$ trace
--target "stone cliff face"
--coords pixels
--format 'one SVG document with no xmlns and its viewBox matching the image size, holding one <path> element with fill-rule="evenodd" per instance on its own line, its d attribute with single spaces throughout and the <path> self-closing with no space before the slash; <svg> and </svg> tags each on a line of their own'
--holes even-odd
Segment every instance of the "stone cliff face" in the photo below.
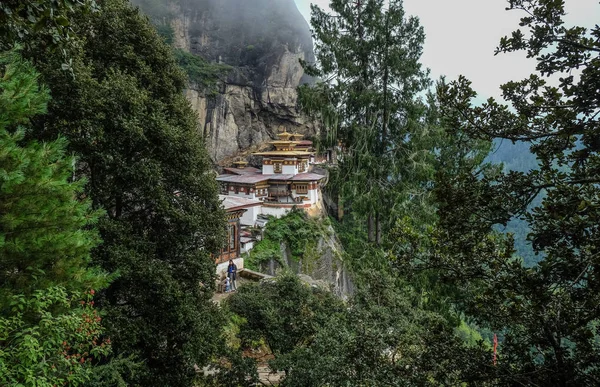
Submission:
<svg viewBox="0 0 600 387">
<path fill-rule="evenodd" d="M 316 133 L 316 125 L 297 109 L 297 86 L 310 80 L 304 74 L 298 59 L 310 61 L 314 59 L 309 27 L 292 0 L 188 0 L 171 4 L 172 12 L 171 26 L 175 33 L 174 42 L 175 46 L 204 57 L 211 62 L 222 63 L 232 66 L 231 73 L 220 83 L 220 91 L 217 95 L 209 96 L 192 84 L 186 94 L 198 114 L 200 127 L 206 137 L 211 157 L 216 163 L 247 149 L 273 139 L 279 127 L 284 126 L 290 131 L 296 131 L 310 135 Z"/>
<path fill-rule="evenodd" d="M 302 280 L 310 284 L 332 290 L 334 294 L 342 298 L 346 298 L 354 292 L 354 284 L 350 274 L 342 258 L 342 248 L 333 228 L 329 225 L 327 234 L 323 235 L 318 238 L 316 248 L 313 254 L 306 254 L 306 259 L 298 261 L 292 257 L 289 246 L 282 242 L 280 245 L 281 255 L 281 260 L 271 259 L 260 264 L 259 271 L 268 275 L 275 276 L 279 270 L 285 268 L 299 275 Z"/>
</svg>

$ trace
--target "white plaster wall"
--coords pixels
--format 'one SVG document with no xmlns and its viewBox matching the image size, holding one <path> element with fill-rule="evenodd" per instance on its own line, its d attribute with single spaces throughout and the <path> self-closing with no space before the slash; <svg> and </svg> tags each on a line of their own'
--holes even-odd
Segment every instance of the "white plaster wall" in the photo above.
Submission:
<svg viewBox="0 0 600 387">
<path fill-rule="evenodd" d="M 298 170 L 297 165 L 293 164 L 295 165 L 282 165 L 282 173 L 285 174 L 291 174 L 295 175 L 298 174 Z"/>
<path fill-rule="evenodd" d="M 241 246 L 244 246 L 242 247 L 241 248 L 241 253 L 245 253 L 251 251 L 254 246 L 254 242 L 252 241 L 247 243 Z"/>
<path fill-rule="evenodd" d="M 254 192 L 250 192 L 248 195 L 246 192 L 241 192 L 240 190 L 236 195 L 235 191 L 229 191 L 229 195 L 237 197 L 240 197 L 250 199 L 256 199 L 256 196 Z"/>
<path fill-rule="evenodd" d="M 274 169 L 273 165 L 263 165 L 262 170 L 262 174 L 274 174 Z"/>
<path fill-rule="evenodd" d="M 310 200 L 308 201 L 312 204 L 315 204 L 318 200 L 318 189 L 313 189 L 315 190 L 308 190 L 308 194 L 305 196 L 308 196 Z"/>
<path fill-rule="evenodd" d="M 246 208 L 246 212 L 244 213 L 240 219 L 241 224 L 244 225 L 254 226 L 256 222 L 257 218 L 258 215 L 262 213 L 262 209 L 261 211 L 262 206 L 261 205 L 257 205 L 252 207 Z"/>
<path fill-rule="evenodd" d="M 309 195 L 305 193 L 299 194 L 298 195 L 297 190 L 294 189 L 290 192 L 292 192 L 292 197 L 295 198 L 302 197 L 306 197 Z M 302 202 L 300 203 L 305 203 L 303 202 Z"/>
<path fill-rule="evenodd" d="M 271 215 L 276 217 L 280 217 L 283 216 L 288 213 L 291 209 L 291 208 L 272 207 L 268 207 L 264 206 L 262 209 L 262 213 L 265 215 Z"/>
<path fill-rule="evenodd" d="M 216 272 L 218 279 L 222 279 L 226 276 L 227 268 L 229 264 L 229 261 L 225 262 L 217 265 L 216 270 Z M 244 259 L 242 258 L 233 259 L 234 262 L 237 267 L 238 271 L 244 268 Z"/>
<path fill-rule="evenodd" d="M 292 193 L 292 197 L 296 198 L 301 196 L 304 197 L 308 197 L 309 199 L 309 203 L 311 204 L 315 204 L 319 199 L 319 191 L 318 189 L 310 190 L 309 189 L 307 193 L 298 194 L 296 190 L 295 189 L 291 191 Z M 305 203 L 307 202 L 302 202 Z"/>
</svg>

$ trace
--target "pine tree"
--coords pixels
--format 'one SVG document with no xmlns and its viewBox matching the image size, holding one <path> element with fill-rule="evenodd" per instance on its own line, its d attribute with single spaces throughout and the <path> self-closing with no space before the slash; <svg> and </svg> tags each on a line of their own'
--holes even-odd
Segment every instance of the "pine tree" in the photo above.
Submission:
<svg viewBox="0 0 600 387">
<path fill-rule="evenodd" d="M 49 92 L 37 84 L 37 75 L 29 63 L 22 60 L 16 51 L 0 53 L 0 384 L 4 386 L 24 385 L 51 386 L 59 384 L 82 385 L 91 378 L 92 366 L 91 359 L 95 361 L 110 348 L 100 341 L 101 334 L 100 319 L 91 301 L 94 290 L 106 285 L 106 277 L 90 266 L 90 252 L 99 242 L 97 230 L 90 228 L 98 219 L 100 212 L 91 210 L 91 200 L 80 198 L 85 180 L 71 181 L 75 158 L 66 156 L 66 142 L 64 138 L 45 143 L 23 140 L 31 117 L 45 112 Z"/>
<path fill-rule="evenodd" d="M 416 17 L 406 17 L 401 1 L 367 0 L 335 0 L 329 5 L 334 14 L 328 14 L 314 5 L 311 22 L 314 32 L 317 67 L 307 69 L 324 80 L 313 87 L 302 87 L 300 93 L 304 109 L 319 114 L 325 126 L 323 144 L 328 147 L 341 146 L 338 169 L 332 170 L 330 186 L 334 187 L 356 215 L 367 220 L 369 240 L 380 242 L 398 215 L 407 212 L 407 206 L 413 212 L 422 207 L 424 194 L 423 185 L 432 170 L 429 163 L 432 149 L 426 129 L 421 123 L 425 107 L 416 95 L 427 86 L 427 78 L 419 63 L 424 35 Z"/>
<path fill-rule="evenodd" d="M 34 141 L 24 142 L 25 130 L 23 126 L 35 115 L 45 112 L 48 95 L 47 90 L 37 85 L 37 77 L 30 64 L 20 59 L 14 51 L 0 55 L 1 74 L 0 83 L 0 169 L 0 275 L 1 309 L 7 308 L 6 299 L 15 294 L 33 295 L 34 291 L 54 286 L 61 286 L 73 291 L 85 291 L 100 285 L 103 276 L 90 267 L 90 250 L 99 243 L 97 231 L 88 227 L 98 220 L 100 212 L 91 210 L 91 203 L 89 199 L 78 200 L 86 180 L 69 181 L 72 175 L 75 159 L 65 155 L 66 143 L 64 138 L 45 143 Z"/>
<path fill-rule="evenodd" d="M 98 224 L 104 244 L 93 253 L 94 261 L 107 271 L 117 272 L 120 276 L 97 298 L 107 314 L 105 321 L 116 356 L 136 356 L 144 365 L 142 372 L 123 377 L 130 384 L 173 386 L 190 385 L 195 377 L 195 366 L 204 366 L 218 348 L 221 325 L 219 310 L 211 302 L 214 280 L 214 261 L 211 255 L 219 251 L 225 224 L 209 159 L 197 129 L 196 116 L 183 95 L 185 76 L 177 65 L 170 47 L 166 45 L 146 18 L 124 0 L 105 0 L 95 13 L 77 12 L 72 19 L 73 32 L 81 38 L 72 42 L 72 75 L 60 70 L 60 57 L 46 51 L 41 41 L 27 53 L 40 69 L 53 97 L 48 114 L 40 119 L 32 136 L 40 138 L 67 137 L 71 151 L 80 156 L 77 173 L 87 177 L 86 193 L 92 197 L 94 207 L 106 209 L 107 214 Z"/>
</svg>

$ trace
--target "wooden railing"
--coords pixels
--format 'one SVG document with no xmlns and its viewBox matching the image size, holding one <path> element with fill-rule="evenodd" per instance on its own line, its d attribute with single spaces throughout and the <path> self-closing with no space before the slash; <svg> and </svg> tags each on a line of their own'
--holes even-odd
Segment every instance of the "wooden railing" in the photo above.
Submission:
<svg viewBox="0 0 600 387">
<path fill-rule="evenodd" d="M 268 194 L 270 196 L 282 197 L 283 196 L 289 196 L 291 195 L 291 191 L 269 191 Z"/>
</svg>

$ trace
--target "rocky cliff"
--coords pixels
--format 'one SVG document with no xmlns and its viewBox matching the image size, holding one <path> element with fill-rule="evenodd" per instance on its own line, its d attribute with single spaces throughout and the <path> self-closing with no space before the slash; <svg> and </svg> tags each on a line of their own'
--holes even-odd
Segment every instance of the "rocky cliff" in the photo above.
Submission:
<svg viewBox="0 0 600 387">
<path fill-rule="evenodd" d="M 228 76 L 221 81 L 217 95 L 207 95 L 202 89 L 191 84 L 186 94 L 198 114 L 200 129 L 205 135 L 212 160 L 217 162 L 273 138 L 279 127 L 284 125 L 290 131 L 296 131 L 310 135 L 315 133 L 317 126 L 298 110 L 296 86 L 310 80 L 305 76 L 298 59 L 313 61 L 312 42 L 308 25 L 292 0 L 184 0 L 169 3 L 171 27 L 174 31 L 173 45 L 203 57 L 212 63 L 223 63 L 233 67 Z"/>
</svg>

